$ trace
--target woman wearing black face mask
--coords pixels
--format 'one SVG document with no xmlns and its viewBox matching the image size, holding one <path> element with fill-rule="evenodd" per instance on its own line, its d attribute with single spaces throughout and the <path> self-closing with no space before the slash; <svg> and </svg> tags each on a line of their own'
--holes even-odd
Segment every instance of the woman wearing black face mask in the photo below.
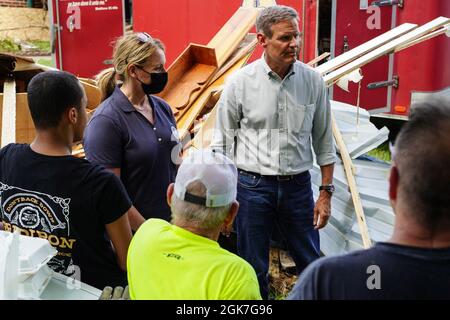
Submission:
<svg viewBox="0 0 450 320">
<path fill-rule="evenodd" d="M 152 95 L 162 92 L 169 78 L 165 69 L 165 50 L 163 44 L 146 33 L 133 33 L 120 38 L 115 45 L 113 60 L 114 67 L 103 71 L 98 77 L 98 84 L 101 89 L 103 102 L 96 110 L 85 131 L 84 144 L 87 159 L 111 170 L 121 178 L 135 206 L 141 214 L 129 217 L 132 228 L 136 230 L 147 218 L 161 218 L 170 221 L 170 209 L 167 204 L 166 197 L 167 186 L 174 181 L 176 173 L 176 159 L 181 149 L 178 139 L 175 119 L 169 106 L 164 100 Z"/>
</svg>

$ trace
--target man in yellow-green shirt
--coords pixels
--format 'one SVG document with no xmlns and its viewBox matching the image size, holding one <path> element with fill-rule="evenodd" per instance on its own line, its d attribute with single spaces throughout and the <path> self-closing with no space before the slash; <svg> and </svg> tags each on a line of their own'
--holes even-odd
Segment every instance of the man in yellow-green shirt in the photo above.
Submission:
<svg viewBox="0 0 450 320">
<path fill-rule="evenodd" d="M 128 254 L 128 278 L 131 299 L 164 299 L 179 300 L 183 299 L 244 300 L 252 300 L 261 299 L 256 273 L 245 260 L 220 247 L 217 241 L 220 233 L 229 233 L 239 206 L 236 200 L 237 180 L 237 171 L 232 161 L 222 154 L 217 154 L 209 150 L 199 150 L 187 157 L 180 166 L 175 183 L 170 185 L 167 192 L 172 214 L 172 225 L 160 219 L 151 219 L 142 225 L 133 238 Z"/>
</svg>

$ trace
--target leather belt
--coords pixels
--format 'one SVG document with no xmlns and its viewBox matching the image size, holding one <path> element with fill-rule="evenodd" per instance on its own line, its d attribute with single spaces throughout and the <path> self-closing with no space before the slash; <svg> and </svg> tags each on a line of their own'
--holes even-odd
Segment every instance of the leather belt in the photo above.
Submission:
<svg viewBox="0 0 450 320">
<path fill-rule="evenodd" d="M 245 175 L 250 176 L 254 178 L 260 177 L 271 180 L 284 181 L 290 181 L 294 179 L 296 177 L 305 173 L 301 173 L 293 175 L 262 175 L 258 173 L 251 172 L 240 169 L 238 169 L 238 172 Z"/>
</svg>

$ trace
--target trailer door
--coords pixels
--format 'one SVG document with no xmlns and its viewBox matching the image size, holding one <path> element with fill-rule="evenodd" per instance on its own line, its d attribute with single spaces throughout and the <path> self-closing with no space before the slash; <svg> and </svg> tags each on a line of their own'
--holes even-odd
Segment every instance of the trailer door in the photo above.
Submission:
<svg viewBox="0 0 450 320">
<path fill-rule="evenodd" d="M 371 0 L 333 0 L 332 17 L 332 56 L 335 57 L 388 31 L 395 26 L 395 15 L 398 7 L 390 5 L 376 8 L 367 6 L 374 2 Z M 378 59 L 362 67 L 362 72 L 363 78 L 361 82 L 360 101 L 360 106 L 372 112 L 382 112 L 390 110 L 392 90 L 391 86 L 370 90 L 367 88 L 368 84 L 378 82 L 392 80 L 393 76 L 393 55 L 389 55 Z M 350 82 L 348 88 L 350 92 L 347 92 L 335 85 L 332 92 L 332 98 L 335 100 L 355 105 L 357 105 L 358 99 L 358 84 Z"/>
<path fill-rule="evenodd" d="M 117 38 L 123 35 L 125 30 L 124 17 L 124 9 L 123 0 L 108 0 L 84 1 L 62 0 L 51 0 L 49 5 L 52 34 L 52 44 L 53 55 L 56 65 L 59 69 L 71 72 L 80 77 L 92 77 L 105 68 L 110 66 L 112 53 L 112 42 Z"/>
</svg>

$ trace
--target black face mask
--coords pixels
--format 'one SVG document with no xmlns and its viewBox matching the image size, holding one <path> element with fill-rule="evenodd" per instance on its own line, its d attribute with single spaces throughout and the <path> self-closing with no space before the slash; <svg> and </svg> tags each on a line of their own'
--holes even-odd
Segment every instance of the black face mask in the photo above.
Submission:
<svg viewBox="0 0 450 320">
<path fill-rule="evenodd" d="M 160 73 L 148 73 L 151 77 L 151 84 L 146 84 L 142 82 L 142 81 L 138 79 L 141 82 L 142 88 L 145 94 L 157 94 L 163 91 L 168 81 L 168 74 L 167 72 L 164 72 Z"/>
</svg>

